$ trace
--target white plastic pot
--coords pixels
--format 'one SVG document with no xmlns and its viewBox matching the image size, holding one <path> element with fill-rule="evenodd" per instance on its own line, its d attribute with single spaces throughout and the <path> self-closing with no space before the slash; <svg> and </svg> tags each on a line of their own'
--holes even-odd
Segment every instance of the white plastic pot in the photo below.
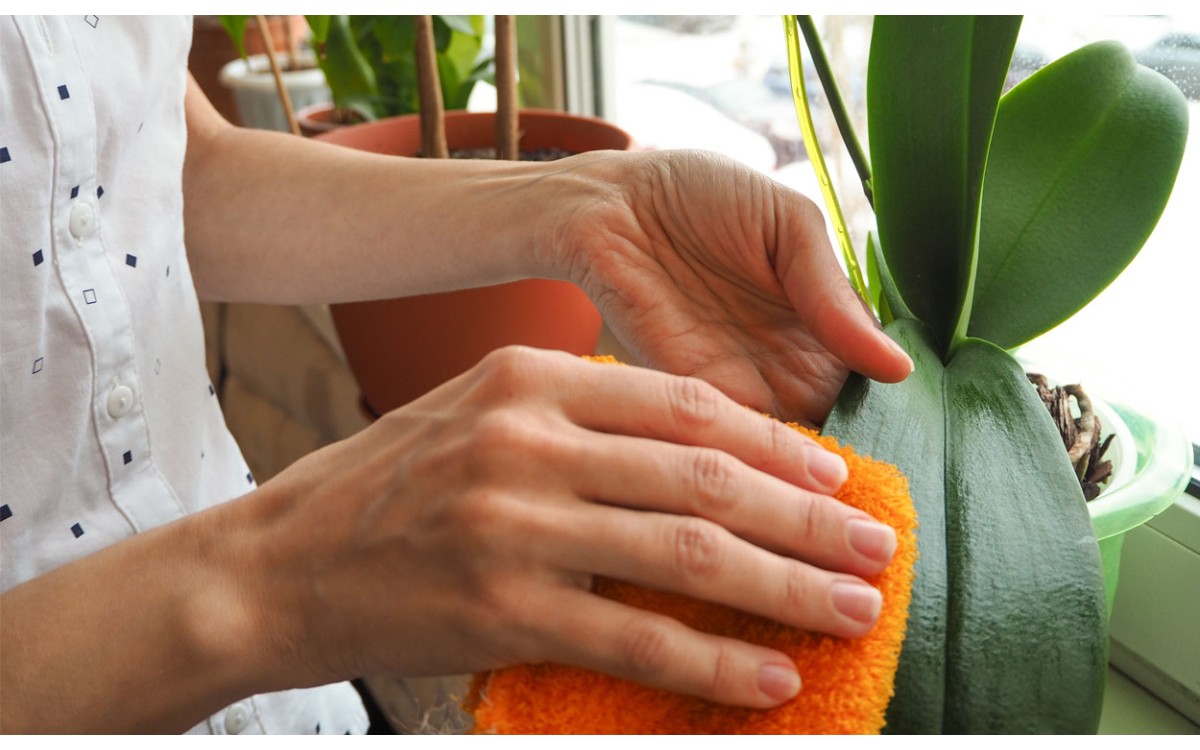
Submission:
<svg viewBox="0 0 1200 750">
<path fill-rule="evenodd" d="M 288 125 L 267 56 L 260 54 L 234 60 L 223 66 L 219 74 L 220 84 L 231 90 L 242 124 L 247 127 L 287 131 Z M 315 59 L 310 51 L 299 56 L 300 61 L 309 66 L 298 70 L 284 71 L 282 75 L 295 111 L 311 105 L 331 101 L 331 95 L 323 73 L 315 64 Z M 285 56 L 281 54 L 276 57 L 282 66 Z"/>
</svg>

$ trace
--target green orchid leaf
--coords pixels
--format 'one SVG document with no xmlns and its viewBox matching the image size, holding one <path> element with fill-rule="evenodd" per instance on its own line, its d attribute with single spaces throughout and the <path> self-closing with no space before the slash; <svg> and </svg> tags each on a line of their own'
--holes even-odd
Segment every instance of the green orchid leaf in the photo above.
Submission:
<svg viewBox="0 0 1200 750">
<path fill-rule="evenodd" d="M 1042 69 L 1005 95 L 1000 104 L 984 190 L 979 257 L 970 334 L 1011 349 L 1062 323 L 1100 293 L 1135 257 L 1156 224 L 1170 195 L 1186 144 L 1188 121 L 1187 101 L 1177 87 L 1161 75 L 1137 64 L 1127 50 L 1116 41 L 1085 46 Z"/>
<path fill-rule="evenodd" d="M 903 300 L 874 232 L 869 232 L 867 239 L 867 255 L 869 268 L 873 267 L 874 281 L 879 287 L 878 303 L 881 310 L 887 310 L 888 319 L 882 321 L 886 324 L 896 319 L 915 319 L 915 316 Z"/>
<path fill-rule="evenodd" d="M 983 176 L 995 114 L 1020 24 L 1020 17 L 880 17 L 875 20 L 868 67 L 868 119 L 873 191 L 880 242 L 901 293 L 918 318 L 929 325 L 943 353 L 964 336 L 970 309 Z"/>
<path fill-rule="evenodd" d="M 326 15 L 306 15 L 305 18 L 311 32 L 312 38 L 315 43 L 322 44 L 327 40 L 328 36 L 330 21 L 330 16 Z"/>
<path fill-rule="evenodd" d="M 885 325 L 893 319 L 890 315 L 884 317 L 884 311 L 887 303 L 882 294 L 877 255 L 874 251 L 878 244 L 873 231 L 869 232 L 867 239 L 866 266 L 866 278 L 868 294 L 868 302 L 871 308 L 876 311 L 879 318 Z"/>
<path fill-rule="evenodd" d="M 928 328 L 916 320 L 898 320 L 885 329 L 909 354 L 915 365 L 914 372 L 902 382 L 887 387 L 852 373 L 822 429 L 857 451 L 897 465 L 905 473 L 918 515 L 918 556 L 905 640 L 895 680 L 895 694 L 888 708 L 887 727 L 914 733 L 934 733 L 941 728 L 946 667 L 945 662 L 947 567 L 945 523 L 945 475 L 943 459 L 946 444 L 943 388 L 944 366 Z"/>
<path fill-rule="evenodd" d="M 1018 364 L 1006 352 L 987 342 L 968 338 L 944 365 L 932 331 L 916 320 L 897 320 L 885 330 L 911 354 L 917 370 L 901 384 L 881 384 L 856 376 L 847 384 L 823 430 L 875 458 L 896 464 L 908 477 L 919 520 L 919 553 L 906 637 L 887 718 L 887 731 L 906 733 L 1094 732 L 1098 724 L 1107 660 L 1104 648 L 1107 624 L 1104 581 L 1090 516 L 1055 426 Z"/>
</svg>

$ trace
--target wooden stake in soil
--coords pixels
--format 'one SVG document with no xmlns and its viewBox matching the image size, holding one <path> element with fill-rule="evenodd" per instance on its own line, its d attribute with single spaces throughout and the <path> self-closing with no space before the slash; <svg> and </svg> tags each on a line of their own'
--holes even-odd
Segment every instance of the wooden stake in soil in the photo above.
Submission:
<svg viewBox="0 0 1200 750">
<path fill-rule="evenodd" d="M 496 159 L 518 160 L 519 156 L 516 49 L 515 26 L 515 17 L 510 15 L 496 15 L 495 20 L 495 76 L 497 92 L 497 111 L 495 123 Z"/>
<path fill-rule="evenodd" d="M 270 28 L 264 15 L 256 15 L 255 20 L 263 42 L 265 52 L 268 59 L 279 97 L 287 119 L 289 130 L 293 135 L 301 136 L 301 133 L 289 93 L 283 80 L 282 73 L 278 62 Z"/>
<path fill-rule="evenodd" d="M 421 151 L 426 158 L 448 158 L 448 152 L 444 121 L 444 107 L 437 68 L 435 43 L 433 33 L 432 16 L 414 16 L 415 36 L 415 50 L 417 69 L 421 130 Z"/>
</svg>

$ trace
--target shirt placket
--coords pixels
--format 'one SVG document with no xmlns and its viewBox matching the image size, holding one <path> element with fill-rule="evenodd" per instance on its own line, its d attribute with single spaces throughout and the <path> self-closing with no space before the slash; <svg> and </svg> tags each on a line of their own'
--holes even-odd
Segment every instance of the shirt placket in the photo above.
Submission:
<svg viewBox="0 0 1200 750">
<path fill-rule="evenodd" d="M 51 232 L 56 269 L 88 341 L 93 365 L 92 400 L 93 425 L 107 472 L 110 498 L 136 531 L 143 531 L 183 516 L 185 512 L 153 468 L 148 427 L 141 404 L 142 383 L 135 363 L 133 317 L 103 243 L 103 191 L 98 175 L 98 145 L 97 120 L 87 76 L 67 25 L 73 18 L 53 17 L 26 20 L 20 25 L 38 81 L 39 92 L 53 132 L 56 152 L 51 203 Z"/>
</svg>

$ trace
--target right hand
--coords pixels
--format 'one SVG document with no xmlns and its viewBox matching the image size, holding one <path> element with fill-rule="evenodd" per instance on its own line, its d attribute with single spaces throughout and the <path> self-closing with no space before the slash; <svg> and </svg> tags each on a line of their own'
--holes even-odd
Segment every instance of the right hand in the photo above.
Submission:
<svg viewBox="0 0 1200 750">
<path fill-rule="evenodd" d="M 600 598 L 590 592 L 593 576 L 605 576 L 718 602 L 803 628 L 851 637 L 867 633 L 878 613 L 879 593 L 857 577 L 882 571 L 895 548 L 892 531 L 829 496 L 845 480 L 845 463 L 797 432 L 737 404 L 701 381 L 633 367 L 604 366 L 557 352 L 510 348 L 495 352 L 471 370 L 350 438 L 310 455 L 264 485 L 246 505 L 267 521 L 256 563 L 266 575 L 252 590 L 269 643 L 279 645 L 280 684 L 316 684 L 368 674 L 424 675 L 455 674 L 547 661 L 579 666 L 737 706 L 771 707 L 791 697 L 798 686 L 794 665 L 785 655 L 759 646 L 693 631 L 676 621 Z"/>
</svg>

